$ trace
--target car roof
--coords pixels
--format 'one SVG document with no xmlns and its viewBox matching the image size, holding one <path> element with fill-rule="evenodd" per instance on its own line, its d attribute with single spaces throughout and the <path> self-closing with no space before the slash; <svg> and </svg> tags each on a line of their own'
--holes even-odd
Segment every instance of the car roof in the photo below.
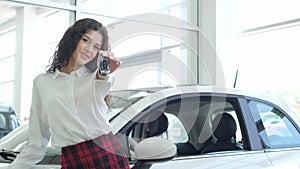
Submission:
<svg viewBox="0 0 300 169">
<path fill-rule="evenodd" d="M 2 105 L 0 105 L 0 112 L 3 113 L 14 113 L 15 112 L 12 106 Z"/>
<path fill-rule="evenodd" d="M 198 85 L 179 85 L 181 86 L 176 86 L 156 87 L 143 88 L 123 90 L 124 91 L 143 91 L 148 93 L 152 93 L 168 91 L 171 93 L 178 93 L 178 90 L 180 94 L 196 93 L 194 92 L 201 93 L 224 94 L 231 95 L 235 95 L 249 97 L 260 99 L 270 102 L 277 105 L 283 108 L 285 103 L 282 103 L 282 100 L 273 94 L 265 92 L 260 92 L 256 91 L 248 90 L 234 88 L 222 87 L 214 86 L 206 85 L 208 86 Z M 111 92 L 115 92 L 117 91 L 113 91 Z"/>
</svg>

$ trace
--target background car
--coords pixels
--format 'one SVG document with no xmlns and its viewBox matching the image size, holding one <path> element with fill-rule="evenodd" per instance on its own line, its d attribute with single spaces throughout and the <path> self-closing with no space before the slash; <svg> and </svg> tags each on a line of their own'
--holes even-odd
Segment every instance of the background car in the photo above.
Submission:
<svg viewBox="0 0 300 169">
<path fill-rule="evenodd" d="M 112 91 L 109 105 L 110 109 L 109 113 L 111 117 L 110 121 L 113 127 L 113 132 L 118 138 L 123 147 L 125 152 L 129 159 L 132 168 L 157 168 L 161 169 L 204 168 L 291 168 L 300 168 L 300 131 L 299 127 L 300 121 L 299 114 L 283 101 L 271 95 L 266 94 L 241 91 L 234 89 L 223 89 L 210 86 L 180 86 L 168 88 L 152 88 L 133 90 Z M 6 150 L 1 154 L 12 155 L 10 159 L 13 160 L 13 156 L 18 154 L 13 152 L 21 151 L 27 140 L 28 130 L 25 125 L 0 140 L 0 148 Z M 59 163 L 60 153 L 48 147 L 46 156 L 37 167 L 42 168 L 60 168 Z M 4 166 L 8 164 L 9 160 L 2 159 L 0 164 Z M 285 134 L 281 134 L 283 128 Z"/>
<path fill-rule="evenodd" d="M 18 119 L 13 108 L 10 106 L 8 106 L 0 105 L 0 138 L 4 137 L 7 134 L 21 125 L 20 124 Z"/>
</svg>

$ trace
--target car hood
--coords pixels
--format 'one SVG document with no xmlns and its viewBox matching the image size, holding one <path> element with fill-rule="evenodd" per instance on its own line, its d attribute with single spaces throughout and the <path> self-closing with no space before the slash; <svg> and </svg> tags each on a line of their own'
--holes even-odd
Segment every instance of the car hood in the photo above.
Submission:
<svg viewBox="0 0 300 169">
<path fill-rule="evenodd" d="M 16 151 L 18 151 L 13 149 L 18 146 L 20 143 L 21 142 L 28 140 L 29 130 L 29 125 L 27 124 L 24 125 L 20 126 L 16 128 L 16 129 L 12 131 L 7 135 L 3 137 L 0 141 L 0 149 Z"/>
</svg>

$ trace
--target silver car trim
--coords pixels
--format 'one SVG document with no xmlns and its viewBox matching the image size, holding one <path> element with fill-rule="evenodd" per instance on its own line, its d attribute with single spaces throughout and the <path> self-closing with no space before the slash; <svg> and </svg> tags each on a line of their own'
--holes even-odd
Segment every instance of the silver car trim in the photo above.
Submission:
<svg viewBox="0 0 300 169">
<path fill-rule="evenodd" d="M 265 151 L 266 153 L 271 152 L 278 152 L 289 151 L 293 151 L 300 150 L 300 147 L 293 147 L 289 148 L 278 148 L 274 149 L 276 148 L 270 149 L 265 149 Z"/>
<path fill-rule="evenodd" d="M 172 160 L 174 161 L 175 160 L 179 160 L 194 159 L 205 158 L 218 157 L 223 156 L 221 157 L 230 156 L 246 155 L 251 154 L 262 154 L 266 152 L 263 150 L 250 151 L 246 150 L 239 150 L 237 151 L 226 151 L 218 152 L 214 152 L 203 154 L 194 155 L 188 156 L 184 156 L 180 157 L 182 156 L 176 157 Z"/>
</svg>

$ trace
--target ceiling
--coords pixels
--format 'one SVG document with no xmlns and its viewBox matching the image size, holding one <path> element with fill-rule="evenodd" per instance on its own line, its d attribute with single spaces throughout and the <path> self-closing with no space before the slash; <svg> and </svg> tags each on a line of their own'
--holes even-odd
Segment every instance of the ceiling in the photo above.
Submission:
<svg viewBox="0 0 300 169">
<path fill-rule="evenodd" d="M 21 5 L 17 5 L 14 3 L 9 2 L 5 1 L 1 1 L 0 4 L 0 25 L 15 17 L 16 10 L 15 9 Z"/>
</svg>

